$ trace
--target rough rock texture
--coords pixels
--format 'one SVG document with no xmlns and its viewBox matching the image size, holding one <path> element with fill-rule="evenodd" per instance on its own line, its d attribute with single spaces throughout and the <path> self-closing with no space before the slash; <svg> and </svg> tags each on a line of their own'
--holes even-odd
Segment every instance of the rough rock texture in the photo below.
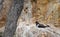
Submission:
<svg viewBox="0 0 60 37">
<path fill-rule="evenodd" d="M 25 3 L 24 8 L 20 17 L 17 24 L 16 35 L 16 37 L 60 37 L 60 31 L 59 33 L 60 29 L 59 30 L 60 27 L 60 21 L 59 23 L 60 19 L 60 11 L 59 7 L 60 9 L 60 4 L 59 0 L 25 0 Z M 36 27 L 35 21 L 36 22 L 37 20 L 40 24 L 41 23 L 45 25 L 49 25 L 51 27 L 44 28 L 40 28 Z"/>
<path fill-rule="evenodd" d="M 33 24 L 28 26 L 26 23 L 27 22 L 21 22 L 17 28 L 16 35 L 15 37 L 60 37 L 60 33 L 58 33 L 55 29 L 51 27 L 41 28 L 36 27 L 35 23 L 33 26 Z"/>
<path fill-rule="evenodd" d="M 45 24 L 52 24 L 51 27 L 53 25 L 57 27 L 59 26 L 60 28 L 59 24 L 60 26 L 59 21 L 60 17 L 59 19 L 60 14 L 59 16 L 60 12 L 58 11 L 60 11 L 59 6 L 60 8 L 60 2 L 57 0 L 37 0 L 36 4 L 34 1 L 34 3 L 32 3 L 36 5 L 31 5 L 33 6 L 32 9 L 33 7 L 32 11 L 33 17 L 34 19 L 39 21 L 40 22 L 44 23 Z"/>
<path fill-rule="evenodd" d="M 0 12 L 0 28 L 4 26 L 5 26 L 6 20 L 6 16 L 9 10 L 12 3 L 11 4 L 12 0 L 1 0 L 4 1 L 0 4 L 2 5 Z M 1 2 L 1 1 L 0 0 L 0 2 Z"/>
<path fill-rule="evenodd" d="M 16 32 L 16 36 L 18 37 L 22 36 L 20 37 L 60 37 L 60 0 L 25 0 L 24 4 L 24 8 L 19 19 L 18 20 Z M 11 4 L 12 5 L 11 1 L 12 3 L 12 0 L 4 0 L 2 4 L 1 5 L 1 0 L 0 1 L 0 30 L 2 31 L 3 26 L 5 26 L 6 18 L 6 16 L 10 8 Z M 35 22 L 38 21 L 40 23 L 45 24 L 43 25 L 47 25 L 51 26 L 48 28 L 44 28 L 40 29 L 42 28 L 38 28 L 35 26 Z M 22 28 L 22 30 L 20 29 Z M 2 7 L 2 8 L 1 9 L 1 7 Z M 21 26 L 22 24 L 22 27 Z M 31 26 L 33 27 L 30 27 Z"/>
<path fill-rule="evenodd" d="M 11 0 L 13 1 L 10 9 L 9 8 L 9 13 L 7 14 L 7 18 L 5 26 L 5 29 L 2 37 L 13 37 L 13 36 L 15 33 L 17 25 L 17 22 L 22 10 L 24 5 L 24 0 Z"/>
</svg>

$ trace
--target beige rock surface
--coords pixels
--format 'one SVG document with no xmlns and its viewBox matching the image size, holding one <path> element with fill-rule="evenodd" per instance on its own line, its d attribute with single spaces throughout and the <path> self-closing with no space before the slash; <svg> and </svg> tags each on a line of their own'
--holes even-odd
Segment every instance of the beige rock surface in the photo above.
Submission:
<svg viewBox="0 0 60 37">
<path fill-rule="evenodd" d="M 60 31 L 59 33 L 60 30 L 50 27 L 42 28 L 38 28 L 35 24 L 31 24 L 27 25 L 26 22 L 20 22 L 17 28 L 15 37 L 60 37 Z"/>
<path fill-rule="evenodd" d="M 60 31 L 59 33 L 60 29 L 60 0 L 25 0 L 24 7 L 24 8 L 21 15 L 18 20 L 17 24 L 17 28 L 16 33 L 18 34 L 15 34 L 19 37 L 22 36 L 20 37 L 25 37 L 23 36 L 28 37 L 60 37 Z M 0 19 L 0 29 L 2 32 L 1 28 L 2 30 L 3 26 L 5 26 L 6 18 L 6 14 L 7 14 L 12 3 L 11 4 L 12 0 L 4 0 L 3 7 L 1 11 L 0 12 L 1 12 L 0 16 L 1 16 Z M 48 28 L 44 28 L 40 29 L 42 28 L 38 28 L 35 26 L 35 22 L 38 21 L 40 23 L 45 24 L 43 25 L 47 25 L 51 26 Z M 1 15 L 1 14 L 2 14 L 3 15 Z M 27 25 L 27 26 L 26 27 L 26 25 Z M 21 26 L 22 26 L 23 27 L 21 27 Z M 32 26 L 32 27 L 31 28 L 31 26 Z M 21 29 L 22 28 L 22 31 Z M 35 32 L 36 32 L 36 33 L 35 34 Z M 21 34 L 21 35 L 20 36 L 20 34 Z"/>
<path fill-rule="evenodd" d="M 16 32 L 16 37 L 60 37 L 60 31 L 59 33 L 60 29 L 59 30 L 60 26 L 60 21 L 59 23 L 60 19 L 60 8 L 59 10 L 60 5 L 59 0 L 27 0 L 29 1 L 24 1 L 28 3 L 25 3 L 24 8 L 20 17 L 18 21 L 17 26 L 18 26 Z M 43 28 L 37 28 L 35 23 L 37 20 L 40 24 L 41 23 L 45 25 L 49 25 L 51 27 Z M 32 6 L 31 7 L 31 5 L 32 5 Z M 26 8 L 27 7 L 29 8 Z"/>
<path fill-rule="evenodd" d="M 4 26 L 5 26 L 6 20 L 6 16 L 9 10 L 12 3 L 12 0 L 4 0 L 3 4 L 2 2 L 3 5 L 2 10 L 0 12 L 0 28 Z"/>
</svg>

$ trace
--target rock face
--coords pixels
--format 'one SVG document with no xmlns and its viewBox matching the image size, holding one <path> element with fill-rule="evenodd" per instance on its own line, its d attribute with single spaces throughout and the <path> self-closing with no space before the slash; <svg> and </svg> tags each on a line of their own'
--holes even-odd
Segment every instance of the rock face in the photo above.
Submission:
<svg viewBox="0 0 60 37">
<path fill-rule="evenodd" d="M 4 30 L 7 17 L 7 13 L 8 13 L 10 8 L 12 4 L 12 0 L 0 0 L 0 32 L 3 32 Z"/>
<path fill-rule="evenodd" d="M 56 29 L 50 28 L 52 27 L 40 28 L 36 27 L 35 23 L 33 26 L 33 24 L 28 26 L 28 25 L 25 24 L 25 22 L 21 22 L 20 24 L 21 25 L 17 27 L 16 36 L 14 37 L 60 37 L 60 33 L 58 33 L 54 30 Z"/>
<path fill-rule="evenodd" d="M 0 0 L 1 4 L 0 2 L 0 5 L 2 5 L 0 12 L 0 28 L 4 26 L 5 26 L 6 20 L 6 16 L 11 6 L 11 4 L 12 0 Z"/>
<path fill-rule="evenodd" d="M 60 3 L 59 0 L 36 0 L 36 4 L 35 2 L 31 2 L 33 3 L 32 6 L 32 11 L 33 17 L 34 19 L 39 21 L 40 22 L 44 23 L 45 24 L 53 24 L 50 26 L 54 25 L 56 27 L 60 27 L 59 24 L 60 26 L 59 21 L 60 17 L 59 19 L 60 14 L 59 16 L 60 13 L 59 12 L 60 9 L 59 8 Z"/>
<path fill-rule="evenodd" d="M 16 33 L 16 37 L 60 37 L 60 31 L 59 33 L 60 29 L 60 0 L 25 0 L 24 5 L 24 7 L 22 11 L 21 15 L 18 20 L 17 25 Z M 0 30 L 1 32 L 4 25 L 5 27 L 6 17 L 6 16 L 12 4 L 12 2 L 11 4 L 12 0 L 4 0 L 2 4 L 1 5 L 1 0 L 0 1 Z M 49 25 L 51 27 L 45 28 L 37 28 L 35 23 L 37 20 L 40 24 L 41 23 L 45 25 Z"/>
<path fill-rule="evenodd" d="M 60 37 L 60 31 L 59 33 L 60 29 L 59 30 L 60 26 L 60 22 L 58 21 L 60 21 L 60 17 L 58 16 L 60 16 L 59 13 L 60 15 L 60 11 L 59 7 L 60 9 L 60 4 L 59 0 L 25 0 L 24 9 L 23 9 L 20 17 L 17 24 L 16 35 L 16 37 Z M 36 27 L 35 21 L 36 22 L 37 21 L 42 24 L 47 25 L 48 25 L 51 27 L 41 28 Z"/>
</svg>

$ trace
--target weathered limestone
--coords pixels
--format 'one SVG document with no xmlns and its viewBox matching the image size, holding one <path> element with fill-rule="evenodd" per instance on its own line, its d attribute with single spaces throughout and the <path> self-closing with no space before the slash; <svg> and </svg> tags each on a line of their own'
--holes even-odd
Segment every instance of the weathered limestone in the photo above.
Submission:
<svg viewBox="0 0 60 37">
<path fill-rule="evenodd" d="M 60 37 L 60 32 L 59 31 L 60 31 L 59 27 L 60 28 L 60 22 L 59 21 L 60 21 L 60 17 L 59 17 L 60 15 L 59 14 L 60 14 L 60 3 L 59 0 L 29 0 L 24 2 L 28 2 L 24 4 L 24 9 L 23 9 L 22 13 L 18 21 L 18 23 L 17 22 L 16 37 Z M 47 28 L 37 28 L 35 22 L 38 21 L 40 23 L 44 24 L 44 25 L 49 25 L 50 27 L 47 27 Z M 27 9 L 26 7 L 28 7 Z M 32 8 L 32 10 L 30 10 Z M 30 1 L 30 4 L 29 4 Z M 28 4 L 26 5 L 26 4 Z M 31 12 L 29 13 L 29 12 Z M 28 6 L 29 5 L 29 6 Z M 30 11 L 29 10 L 30 10 Z"/>
<path fill-rule="evenodd" d="M 5 26 L 5 29 L 2 37 L 13 37 L 13 36 L 15 33 L 17 25 L 17 22 L 22 10 L 24 5 L 24 0 L 11 0 L 13 1 L 11 5 L 11 9 L 10 7 L 9 11 L 7 15 L 7 18 Z"/>
<path fill-rule="evenodd" d="M 5 26 L 6 21 L 6 17 L 9 10 L 11 6 L 12 2 L 12 0 L 1 0 L 3 1 L 2 4 L 3 5 L 1 10 L 0 11 L 0 28 L 4 26 Z"/>
<path fill-rule="evenodd" d="M 27 25 L 26 22 L 20 22 L 17 28 L 15 37 L 60 37 L 60 33 L 58 31 L 51 27 L 41 28 L 36 27 L 36 25 L 35 24 L 31 24 Z"/>
<path fill-rule="evenodd" d="M 60 37 L 59 35 L 60 35 L 60 29 L 59 28 L 60 28 L 60 0 L 25 0 L 25 2 L 24 2 L 24 7 L 20 17 L 19 18 L 17 23 L 16 35 L 17 35 L 17 37 L 20 37 L 21 36 L 21 37 L 24 37 L 25 36 L 25 37 Z M 1 11 L 0 11 L 0 29 L 2 31 L 1 29 L 3 28 L 3 26 L 5 26 L 5 22 L 6 22 L 6 15 L 11 7 L 12 4 L 12 0 L 4 0 L 4 2 L 3 2 L 3 6 L 2 5 L 0 5 L 0 9 Z M 43 29 L 40 28 L 40 29 L 35 26 L 35 22 L 38 21 L 40 23 L 44 24 L 44 25 L 47 25 L 48 24 L 50 27 L 49 28 L 43 28 Z M 0 2 L 0 4 L 2 3 Z M 21 29 L 21 28 L 23 28 Z M 51 31 L 53 31 L 51 32 Z M 2 7 L 2 8 L 1 7 Z M 22 26 L 22 27 L 21 27 Z M 31 26 L 32 26 L 32 27 Z M 35 32 L 36 32 L 36 33 Z"/>
</svg>

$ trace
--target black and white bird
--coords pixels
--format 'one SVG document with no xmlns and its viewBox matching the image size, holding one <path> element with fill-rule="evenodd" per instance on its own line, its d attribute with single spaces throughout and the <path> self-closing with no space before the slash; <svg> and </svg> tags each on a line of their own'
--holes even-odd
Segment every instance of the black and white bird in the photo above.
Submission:
<svg viewBox="0 0 60 37">
<path fill-rule="evenodd" d="M 45 26 L 42 24 L 41 24 L 37 21 L 35 22 L 37 27 L 40 28 L 44 28 L 49 27 L 49 25 Z"/>
</svg>

